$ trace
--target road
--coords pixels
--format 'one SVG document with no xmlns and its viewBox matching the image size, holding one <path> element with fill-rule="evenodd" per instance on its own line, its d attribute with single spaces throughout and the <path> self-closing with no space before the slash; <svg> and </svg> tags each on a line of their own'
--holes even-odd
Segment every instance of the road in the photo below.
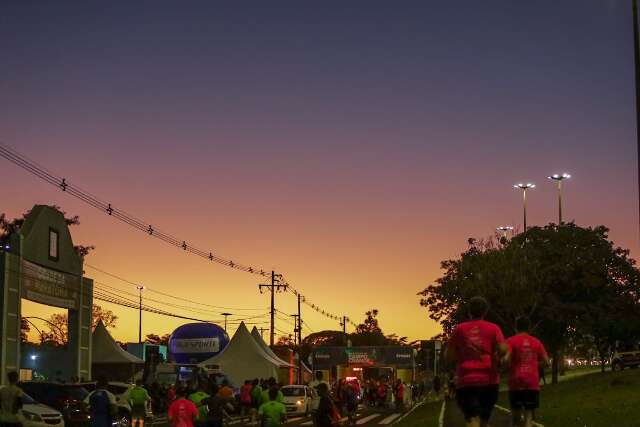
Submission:
<svg viewBox="0 0 640 427">
<path fill-rule="evenodd" d="M 365 427 L 370 426 L 388 426 L 397 420 L 403 414 L 393 410 L 382 408 L 370 408 L 361 406 L 358 411 L 356 417 L 356 425 Z M 297 427 L 299 426 L 304 427 L 312 426 L 313 422 L 309 416 L 290 416 L 286 422 L 286 426 Z M 252 424 L 243 420 L 238 419 L 225 423 L 225 426 L 242 427 L 256 427 L 257 424 Z M 153 423 L 153 427 L 168 427 L 168 423 L 166 417 L 157 417 Z M 346 417 L 341 420 L 346 425 L 347 418 Z"/>
</svg>

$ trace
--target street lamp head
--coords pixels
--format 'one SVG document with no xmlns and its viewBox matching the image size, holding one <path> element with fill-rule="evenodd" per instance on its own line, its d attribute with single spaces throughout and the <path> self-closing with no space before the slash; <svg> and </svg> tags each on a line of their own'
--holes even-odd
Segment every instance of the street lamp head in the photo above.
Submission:
<svg viewBox="0 0 640 427">
<path fill-rule="evenodd" d="M 517 188 L 525 190 L 527 189 L 531 189 L 536 187 L 536 185 L 532 183 L 519 183 L 514 185 L 514 188 Z"/>
<path fill-rule="evenodd" d="M 136 288 L 137 290 L 142 291 L 146 288 L 142 285 L 137 285 Z"/>
<path fill-rule="evenodd" d="M 563 180 L 571 178 L 571 175 L 567 173 L 557 174 L 557 173 L 548 177 L 549 179 L 557 181 L 563 181 Z"/>
<path fill-rule="evenodd" d="M 221 315 L 226 317 L 227 316 L 231 316 L 232 314 L 233 313 L 224 312 L 226 313 L 221 313 Z"/>
<path fill-rule="evenodd" d="M 497 227 L 497 231 L 505 232 L 510 231 L 511 231 L 515 228 L 512 226 L 499 226 L 501 227 Z"/>
</svg>

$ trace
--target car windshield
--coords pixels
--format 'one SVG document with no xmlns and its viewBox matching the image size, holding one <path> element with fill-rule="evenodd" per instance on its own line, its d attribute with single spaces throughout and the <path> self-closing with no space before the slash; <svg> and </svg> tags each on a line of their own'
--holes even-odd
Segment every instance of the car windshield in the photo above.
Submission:
<svg viewBox="0 0 640 427">
<path fill-rule="evenodd" d="M 86 389 L 81 386 L 63 386 L 64 394 L 67 394 L 70 398 L 82 401 L 83 400 L 87 397 L 88 393 Z"/>
<path fill-rule="evenodd" d="M 281 390 L 284 396 L 296 396 L 296 397 L 305 395 L 304 388 L 300 387 L 285 387 Z"/>
<path fill-rule="evenodd" d="M 32 397 L 25 393 L 24 392 L 21 399 L 23 404 L 38 404 Z"/>
</svg>

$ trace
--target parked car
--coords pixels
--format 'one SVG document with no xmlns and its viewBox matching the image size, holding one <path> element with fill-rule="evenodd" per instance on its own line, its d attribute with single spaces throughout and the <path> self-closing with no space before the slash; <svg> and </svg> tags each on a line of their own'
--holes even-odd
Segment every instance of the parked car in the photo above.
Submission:
<svg viewBox="0 0 640 427">
<path fill-rule="evenodd" d="M 67 427 L 84 427 L 89 425 L 90 421 L 90 415 L 88 409 L 83 401 L 89 393 L 82 385 L 72 384 L 64 384 L 49 382 L 22 382 L 17 385 L 27 394 L 37 402 L 43 405 L 53 408 L 61 413 L 63 417 L 64 423 Z"/>
<path fill-rule="evenodd" d="M 632 368 L 636 368 L 640 366 L 640 350 L 633 349 L 626 351 L 616 351 L 613 355 L 611 359 L 611 364 L 612 370 L 616 371 L 620 371 L 628 367 Z"/>
<path fill-rule="evenodd" d="M 284 403 L 287 410 L 287 414 L 296 415 L 308 415 L 311 409 L 311 401 L 315 395 L 315 391 L 309 387 L 304 385 L 289 385 L 281 388 L 284 399 Z"/>
<path fill-rule="evenodd" d="M 107 388 L 116 398 L 117 409 L 118 411 L 116 421 L 119 427 L 126 427 L 130 425 L 131 421 L 131 407 L 129 401 L 129 392 L 134 386 L 133 384 L 129 384 L 122 382 L 109 382 Z M 151 423 L 153 420 L 153 414 L 151 410 L 151 405 L 147 406 L 145 423 Z M 90 392 L 94 391 L 96 386 L 96 382 L 81 383 L 81 385 Z"/>
<path fill-rule="evenodd" d="M 35 401 L 32 397 L 25 393 L 22 397 L 22 407 L 18 413 L 18 417 L 23 427 L 63 427 L 65 426 L 62 414 L 58 411 Z"/>
</svg>

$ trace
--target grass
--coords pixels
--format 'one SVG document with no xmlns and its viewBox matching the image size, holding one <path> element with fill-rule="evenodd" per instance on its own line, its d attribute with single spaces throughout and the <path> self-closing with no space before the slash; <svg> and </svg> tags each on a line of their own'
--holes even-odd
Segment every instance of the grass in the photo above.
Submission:
<svg viewBox="0 0 640 427">
<path fill-rule="evenodd" d="M 432 401 L 426 403 L 415 410 L 409 415 L 394 425 L 394 427 L 438 427 L 439 417 L 442 405 L 442 401 Z"/>
<path fill-rule="evenodd" d="M 619 372 L 593 373 L 575 377 L 562 382 L 556 385 L 543 387 L 541 393 L 541 406 L 537 413 L 537 421 L 547 427 L 640 427 L 640 369 Z M 506 393 L 501 393 L 499 404 L 508 408 L 508 397 Z"/>
</svg>

